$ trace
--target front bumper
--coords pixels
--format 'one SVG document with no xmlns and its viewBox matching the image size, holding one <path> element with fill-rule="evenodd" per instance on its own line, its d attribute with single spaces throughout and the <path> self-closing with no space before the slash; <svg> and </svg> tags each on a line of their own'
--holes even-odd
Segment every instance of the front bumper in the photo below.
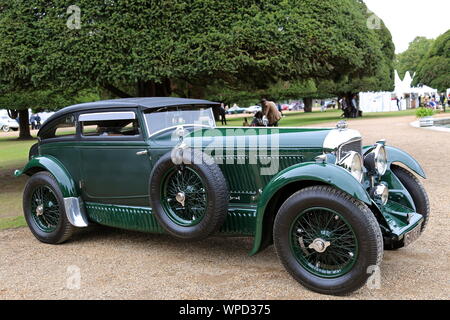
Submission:
<svg viewBox="0 0 450 320">
<path fill-rule="evenodd" d="M 422 215 L 401 204 L 391 200 L 389 200 L 386 205 L 378 207 L 384 219 L 385 224 L 381 224 L 385 242 L 387 246 L 391 245 L 395 247 L 402 247 L 411 243 L 418 237 L 412 236 L 415 232 L 416 228 L 421 228 L 424 219 Z M 406 237 L 408 241 L 404 241 Z"/>
</svg>

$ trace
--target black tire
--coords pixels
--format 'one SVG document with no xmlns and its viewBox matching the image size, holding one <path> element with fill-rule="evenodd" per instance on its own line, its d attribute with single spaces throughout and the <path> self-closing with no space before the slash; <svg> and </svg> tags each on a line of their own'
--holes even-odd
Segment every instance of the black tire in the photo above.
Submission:
<svg viewBox="0 0 450 320">
<path fill-rule="evenodd" d="M 24 190 L 23 199 L 23 208 L 26 221 L 33 235 L 40 241 L 45 243 L 56 244 L 62 243 L 69 239 L 75 228 L 69 221 L 66 215 L 63 196 L 56 180 L 49 172 L 39 172 L 35 174 L 28 180 Z M 54 222 L 48 229 L 45 228 L 39 217 L 34 209 L 35 194 L 44 188 L 49 198 L 50 196 L 52 201 L 49 201 L 44 205 L 51 206 L 56 209 L 49 207 L 48 211 L 52 210 L 52 218 Z M 48 210 L 44 207 L 42 216 L 45 216 L 46 210 Z"/>
<path fill-rule="evenodd" d="M 430 215 L 430 205 L 428 196 L 426 190 L 416 176 L 406 169 L 402 167 L 396 165 L 392 165 L 391 168 L 392 172 L 397 176 L 400 181 L 405 187 L 410 194 L 413 200 L 416 207 L 416 211 L 424 217 L 424 222 L 422 223 L 421 232 L 424 231 L 428 223 Z"/>
<path fill-rule="evenodd" d="M 225 178 L 222 172 L 209 156 L 197 150 L 188 149 L 178 153 L 182 157 L 182 161 L 174 163 L 171 152 L 164 155 L 158 160 L 154 167 L 150 176 L 149 190 L 151 206 L 156 218 L 161 226 L 170 234 L 175 237 L 188 240 L 199 240 L 205 238 L 219 230 L 226 218 L 228 209 L 229 194 Z M 200 221 L 193 225 L 183 225 L 174 220 L 170 210 L 162 199 L 163 188 L 168 172 L 183 172 L 177 170 L 189 170 L 196 173 L 204 185 L 202 192 L 206 197 L 204 213 Z M 189 204 L 189 198 L 187 198 L 186 209 Z M 207 159 L 207 161 L 199 161 L 199 159 Z"/>
<path fill-rule="evenodd" d="M 421 233 L 423 233 L 428 223 L 430 216 L 430 205 L 428 196 L 426 190 L 416 176 L 406 169 L 397 165 L 392 165 L 391 170 L 397 177 L 404 186 L 411 196 L 415 205 L 417 213 L 421 214 L 424 218 L 421 228 Z M 384 245 L 385 250 L 396 250 L 404 247 L 403 241 L 393 241 Z"/>
<path fill-rule="evenodd" d="M 376 219 L 373 214 L 366 205 L 347 194 L 332 187 L 326 186 L 315 186 L 300 190 L 287 199 L 280 208 L 274 222 L 273 232 L 275 249 L 281 262 L 290 274 L 302 285 L 314 291 L 326 294 L 341 295 L 349 293 L 358 289 L 365 284 L 369 276 L 369 267 L 380 265 L 383 254 L 383 241 L 381 231 Z M 352 230 L 358 248 L 354 260 L 353 254 L 349 255 L 353 261 L 349 269 L 340 275 L 329 277 L 321 276 L 313 273 L 302 265 L 292 249 L 292 239 L 298 240 L 291 235 L 300 213 L 317 207 L 323 208 L 338 213 Z M 333 250 L 333 241 L 328 247 Z M 308 245 L 309 251 L 314 251 Z M 324 253 L 317 253 L 317 257 Z"/>
</svg>

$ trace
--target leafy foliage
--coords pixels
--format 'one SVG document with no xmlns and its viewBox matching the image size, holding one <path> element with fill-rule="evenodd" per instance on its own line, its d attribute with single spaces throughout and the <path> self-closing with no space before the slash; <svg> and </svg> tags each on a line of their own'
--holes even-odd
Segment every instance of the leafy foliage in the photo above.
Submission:
<svg viewBox="0 0 450 320">
<path fill-rule="evenodd" d="M 449 30 L 436 39 L 428 52 L 418 65 L 416 78 L 414 80 L 414 84 L 422 83 L 437 89 L 440 91 L 444 91 L 448 88 L 450 88 L 450 30 Z"/>
<path fill-rule="evenodd" d="M 421 107 L 417 109 L 416 110 L 416 116 L 419 118 L 430 116 L 432 116 L 434 114 L 434 110 L 431 108 L 425 107 Z"/>
<path fill-rule="evenodd" d="M 84 88 L 100 85 L 119 96 L 132 95 L 168 95 L 173 94 L 204 97 L 209 89 L 197 90 L 210 85 L 224 84 L 229 91 L 258 92 L 288 96 L 310 89 L 310 82 L 315 81 L 314 86 L 336 92 L 340 87 L 331 90 L 329 83 L 321 85 L 324 80 L 348 85 L 348 90 L 354 90 L 363 78 L 366 89 L 377 90 L 389 78 L 392 41 L 388 29 L 374 30 L 367 28 L 367 9 L 361 0 L 230 0 L 226 1 L 204 0 L 141 0 L 129 1 L 107 0 L 97 2 L 80 0 L 76 3 L 81 9 L 81 29 L 68 29 L 66 10 L 74 1 L 20 0 L 10 1 L 0 0 L 0 84 L 3 88 L 28 87 L 45 88 L 49 83 L 54 87 Z"/>
<path fill-rule="evenodd" d="M 434 40 L 423 37 L 416 37 L 409 45 L 408 49 L 402 53 L 401 53 L 396 56 L 395 67 L 399 74 L 402 79 L 407 71 L 410 71 L 412 76 L 417 70 L 418 65 L 428 52 Z"/>
</svg>

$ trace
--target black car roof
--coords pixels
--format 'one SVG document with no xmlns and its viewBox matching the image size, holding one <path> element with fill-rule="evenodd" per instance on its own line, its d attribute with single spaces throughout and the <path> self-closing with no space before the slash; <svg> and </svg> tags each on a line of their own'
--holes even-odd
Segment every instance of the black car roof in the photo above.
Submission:
<svg viewBox="0 0 450 320">
<path fill-rule="evenodd" d="M 93 102 L 78 104 L 66 107 L 56 112 L 50 117 L 47 120 L 44 125 L 65 114 L 81 111 L 100 109 L 108 109 L 128 107 L 140 107 L 142 110 L 173 106 L 207 105 L 218 105 L 219 103 L 206 100 L 196 99 L 192 99 L 169 97 L 146 97 L 144 98 L 128 98 L 105 100 Z"/>
</svg>

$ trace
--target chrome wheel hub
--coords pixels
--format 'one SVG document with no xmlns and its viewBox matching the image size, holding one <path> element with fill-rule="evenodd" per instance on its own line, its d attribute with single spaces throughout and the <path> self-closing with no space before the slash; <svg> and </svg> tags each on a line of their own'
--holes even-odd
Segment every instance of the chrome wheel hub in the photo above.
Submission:
<svg viewBox="0 0 450 320">
<path fill-rule="evenodd" d="M 176 199 L 184 208 L 185 200 L 185 193 L 183 192 L 178 192 L 176 195 Z"/>
<path fill-rule="evenodd" d="M 326 241 L 320 238 L 316 238 L 308 247 L 311 249 L 313 249 L 317 252 L 322 253 L 326 251 L 326 249 L 332 244 L 328 241 Z"/>
<path fill-rule="evenodd" d="M 36 215 L 39 216 L 43 215 L 44 209 L 43 205 L 41 204 L 42 205 L 38 205 L 36 209 Z"/>
</svg>

